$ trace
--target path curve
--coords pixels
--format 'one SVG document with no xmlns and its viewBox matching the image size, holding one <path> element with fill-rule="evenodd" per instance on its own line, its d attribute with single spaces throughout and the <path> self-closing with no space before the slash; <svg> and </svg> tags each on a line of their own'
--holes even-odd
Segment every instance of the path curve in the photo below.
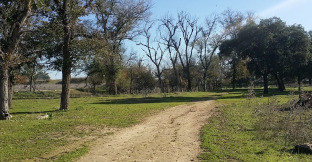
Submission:
<svg viewBox="0 0 312 162">
<path fill-rule="evenodd" d="M 122 129 L 110 136 L 105 137 L 96 141 L 94 145 L 91 148 L 88 154 L 79 159 L 78 161 L 87 162 L 94 161 L 103 162 L 118 161 L 122 162 L 135 161 L 139 162 L 152 161 L 167 162 L 177 161 L 181 162 L 186 161 L 198 161 L 197 157 L 201 151 L 200 146 L 200 130 L 207 122 L 208 118 L 212 115 L 212 111 L 214 107 L 214 101 L 203 101 L 190 104 L 182 105 L 170 108 L 160 112 L 159 114 L 149 117 L 142 123 L 128 128 Z"/>
</svg>

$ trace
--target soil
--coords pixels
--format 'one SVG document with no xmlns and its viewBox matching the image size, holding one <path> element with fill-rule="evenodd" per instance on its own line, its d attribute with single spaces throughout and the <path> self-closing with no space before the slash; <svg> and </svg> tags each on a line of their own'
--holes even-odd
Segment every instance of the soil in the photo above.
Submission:
<svg viewBox="0 0 312 162">
<path fill-rule="evenodd" d="M 201 102 L 197 102 L 190 104 L 178 106 L 161 111 L 159 114 L 149 117 L 143 123 L 131 127 L 122 129 L 116 132 L 112 135 L 106 136 L 95 141 L 91 147 L 89 153 L 79 159 L 78 161 L 83 161 L 87 162 L 92 161 L 106 162 L 113 161 L 118 161 L 122 162 L 129 161 L 157 161 L 161 162 L 184 161 L 198 161 L 198 156 L 201 152 L 200 145 L 200 129 L 206 124 L 208 119 L 212 115 L 214 106 L 214 101 L 203 101 Z"/>
</svg>

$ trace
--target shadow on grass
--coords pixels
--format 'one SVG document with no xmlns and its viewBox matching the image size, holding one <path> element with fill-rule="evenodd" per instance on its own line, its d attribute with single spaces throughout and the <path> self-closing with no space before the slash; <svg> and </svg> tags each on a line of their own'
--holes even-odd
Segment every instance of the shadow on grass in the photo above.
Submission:
<svg viewBox="0 0 312 162">
<path fill-rule="evenodd" d="M 210 100 L 219 98 L 221 97 L 221 93 L 220 95 L 213 95 L 205 97 L 153 97 L 137 98 L 133 98 L 117 99 L 105 100 L 98 102 L 92 103 L 95 104 L 132 104 L 151 103 L 161 103 L 180 102 L 186 102 L 203 101 Z"/>
<path fill-rule="evenodd" d="M 95 104 L 130 104 L 151 103 L 160 103 L 181 102 L 189 102 L 200 101 L 218 99 L 240 99 L 247 98 L 248 94 L 248 88 L 244 88 L 244 89 L 231 90 L 227 90 L 215 91 L 215 92 L 220 94 L 211 95 L 204 97 L 182 97 L 178 96 L 162 97 L 155 97 L 135 98 L 114 99 L 113 99 L 101 100 L 103 101 L 97 102 L 92 103 Z M 271 89 L 269 90 L 269 94 L 263 95 L 263 90 L 261 89 L 256 89 L 254 90 L 256 97 L 262 97 L 260 96 L 268 97 L 278 95 L 288 95 L 292 93 L 289 91 L 285 91 L 281 92 L 276 89 Z"/>
<path fill-rule="evenodd" d="M 228 95 L 224 95 L 219 98 L 220 99 L 238 99 L 247 98 L 249 94 L 249 89 L 247 88 L 239 88 L 241 89 L 231 90 L 226 89 L 228 90 L 216 91 L 219 92 L 228 93 Z M 278 89 L 269 89 L 269 93 L 267 94 L 263 94 L 263 89 L 257 88 L 253 90 L 255 91 L 254 92 L 256 97 L 270 97 L 278 95 L 288 95 L 293 94 L 297 95 L 299 93 L 296 91 L 291 91 L 287 90 L 283 91 L 279 91 Z"/>
<path fill-rule="evenodd" d="M 13 115 L 16 114 L 39 114 L 46 113 L 59 112 L 63 110 L 46 110 L 48 111 L 44 111 L 30 112 L 11 112 L 9 113 Z"/>
</svg>

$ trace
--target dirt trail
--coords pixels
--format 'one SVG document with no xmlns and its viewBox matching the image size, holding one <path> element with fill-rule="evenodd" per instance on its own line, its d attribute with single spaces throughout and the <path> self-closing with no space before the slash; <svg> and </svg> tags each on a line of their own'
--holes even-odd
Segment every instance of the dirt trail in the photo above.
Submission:
<svg viewBox="0 0 312 162">
<path fill-rule="evenodd" d="M 196 102 L 193 104 L 182 105 L 167 109 L 154 116 L 149 117 L 142 123 L 138 125 L 120 130 L 113 135 L 105 137 L 96 141 L 88 154 L 78 160 L 87 162 L 92 161 L 106 162 L 115 161 L 125 162 L 132 161 L 151 161 L 168 162 L 177 161 L 181 162 L 186 161 L 198 161 L 197 157 L 200 152 L 200 130 L 212 113 L 212 109 L 214 108 L 214 101 L 205 101 L 201 102 Z"/>
</svg>

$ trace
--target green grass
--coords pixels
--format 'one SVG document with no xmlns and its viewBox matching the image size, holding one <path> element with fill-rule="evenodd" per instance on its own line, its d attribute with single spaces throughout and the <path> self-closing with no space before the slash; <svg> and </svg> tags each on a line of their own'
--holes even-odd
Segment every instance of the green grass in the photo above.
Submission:
<svg viewBox="0 0 312 162">
<path fill-rule="evenodd" d="M 54 91 L 38 91 L 34 92 L 24 91 L 15 92 L 13 96 L 13 99 L 49 99 L 53 98 L 55 99 L 60 98 L 61 91 L 60 90 L 56 90 Z M 77 90 L 71 89 L 70 92 L 70 97 L 73 98 L 86 97 L 91 96 L 91 94 L 86 92 L 82 92 Z"/>
<path fill-rule="evenodd" d="M 297 154 L 291 154 L 289 150 L 293 148 L 290 147 L 284 149 L 284 143 L 280 142 L 283 140 L 271 139 L 265 139 L 258 136 L 256 130 L 257 116 L 255 116 L 255 102 L 250 102 L 245 99 L 247 90 L 237 90 L 236 92 L 223 95 L 217 102 L 219 106 L 217 113 L 212 117 L 207 125 L 202 129 L 202 147 L 205 151 L 200 155 L 201 161 L 311 161 L 311 155 Z M 274 97 L 274 99 L 278 99 L 282 104 L 288 100 L 286 92 Z M 258 98 L 256 99 L 261 103 L 265 103 L 269 101 L 274 93 L 271 92 L 268 97 Z M 256 90 L 257 96 L 261 96 L 260 92 Z"/>
<path fill-rule="evenodd" d="M 138 95 L 125 95 L 96 97 L 79 91 L 71 91 L 77 96 L 70 99 L 70 109 L 67 111 L 58 111 L 60 101 L 58 98 L 59 92 L 44 91 L 35 93 L 21 92 L 15 95 L 13 102 L 13 107 L 10 111 L 13 118 L 9 121 L 0 121 L 0 161 L 42 160 L 45 161 L 71 161 L 85 154 L 88 150 L 88 144 L 90 141 L 86 140 L 77 146 L 58 154 L 52 154 L 56 150 L 68 146 L 88 136 L 97 138 L 113 132 L 108 132 L 104 134 L 99 131 L 104 128 L 118 128 L 127 127 L 139 123 L 146 117 L 156 113 L 166 108 L 194 101 L 217 99 L 218 110 L 214 116 L 204 128 L 202 132 L 202 146 L 204 150 L 200 157 L 204 161 L 229 161 L 233 160 L 244 161 L 310 161 L 311 156 L 291 154 L 287 149 L 281 149 L 283 144 L 273 139 L 262 139 L 258 137 L 255 127 L 257 120 L 254 114 L 254 104 L 246 102 L 246 96 L 249 89 L 237 89 L 236 91 L 205 92 L 169 94 L 153 94 L 146 97 Z M 262 102 L 267 102 L 271 96 L 277 95 L 282 103 L 287 101 L 286 95 L 295 90 L 295 88 L 290 88 L 285 92 L 281 93 L 274 89 L 270 89 L 269 94 L 259 100 Z M 51 118 L 44 120 L 38 120 L 37 117 L 45 114 L 49 114 Z M 255 89 L 257 98 L 262 96 L 262 89 Z"/>
<path fill-rule="evenodd" d="M 75 151 L 66 152 L 51 159 L 51 160 L 56 161 L 56 160 L 60 162 L 67 162 L 80 157 L 82 155 L 87 153 L 88 151 L 88 147 L 85 145 L 83 145 L 83 146 L 74 150 Z"/>
<path fill-rule="evenodd" d="M 9 121 L 0 121 L 0 161 L 18 161 L 28 159 L 40 159 L 58 161 L 69 161 L 87 152 L 88 146 L 78 147 L 68 151 L 58 156 L 46 157 L 50 154 L 53 154 L 53 151 L 63 146 L 64 147 L 79 140 L 87 136 L 91 136 L 96 137 L 103 136 L 99 130 L 106 127 L 127 127 L 138 123 L 146 117 L 166 108 L 187 103 L 192 101 L 205 100 L 220 96 L 218 93 L 181 93 L 177 94 L 155 94 L 148 97 L 144 97 L 137 95 L 125 95 L 101 97 L 70 98 L 70 109 L 67 111 L 58 111 L 60 99 L 42 99 L 42 94 L 36 97 L 40 99 L 13 99 L 13 109 L 9 110 L 13 118 Z M 49 113 L 50 118 L 45 120 L 40 120 L 36 117 Z M 28 93 L 23 95 L 27 97 L 30 98 Z"/>
</svg>

